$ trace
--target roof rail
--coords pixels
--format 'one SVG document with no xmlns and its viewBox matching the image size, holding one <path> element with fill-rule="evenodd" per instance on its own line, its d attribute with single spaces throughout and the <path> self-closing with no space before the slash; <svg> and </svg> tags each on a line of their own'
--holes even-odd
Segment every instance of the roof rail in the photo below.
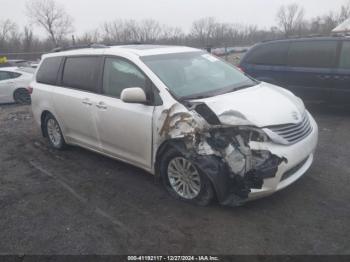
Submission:
<svg viewBox="0 0 350 262">
<path fill-rule="evenodd" d="M 57 47 L 50 51 L 53 52 L 60 52 L 65 51 L 78 49 L 91 48 L 109 48 L 109 46 L 105 46 L 107 45 L 92 43 L 94 44 L 77 45 L 62 47 Z"/>
<path fill-rule="evenodd" d="M 290 36 L 282 38 L 270 39 L 261 41 L 262 43 L 274 41 L 287 40 L 300 39 L 309 38 L 326 37 L 331 37 L 331 35 L 317 34 L 312 34 L 310 35 L 293 36 Z"/>
</svg>

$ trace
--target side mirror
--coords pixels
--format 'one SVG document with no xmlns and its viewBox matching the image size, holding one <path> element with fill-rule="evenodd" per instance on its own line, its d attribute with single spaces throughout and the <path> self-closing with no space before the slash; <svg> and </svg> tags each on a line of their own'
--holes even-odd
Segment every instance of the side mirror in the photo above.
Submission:
<svg viewBox="0 0 350 262">
<path fill-rule="evenodd" d="M 138 87 L 130 87 L 132 88 L 127 88 L 122 91 L 121 95 L 121 99 L 123 102 L 130 103 L 146 103 L 147 101 L 146 95 L 143 89 Z"/>
</svg>

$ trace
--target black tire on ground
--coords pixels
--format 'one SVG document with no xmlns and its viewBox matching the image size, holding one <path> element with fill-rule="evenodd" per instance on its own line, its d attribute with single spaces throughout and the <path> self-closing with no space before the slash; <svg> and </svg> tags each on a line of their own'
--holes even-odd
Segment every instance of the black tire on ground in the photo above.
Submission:
<svg viewBox="0 0 350 262">
<path fill-rule="evenodd" d="M 15 102 L 19 104 L 26 105 L 31 104 L 31 98 L 29 92 L 24 88 L 19 88 L 21 89 L 17 89 L 14 93 L 14 98 Z"/>
<path fill-rule="evenodd" d="M 66 143 L 62 134 L 61 128 L 60 128 L 59 124 L 53 115 L 49 113 L 47 113 L 47 114 L 44 121 L 44 130 L 49 141 L 51 147 L 55 149 L 62 150 L 66 148 Z"/>
<path fill-rule="evenodd" d="M 213 187 L 211 183 L 206 174 L 204 174 L 191 162 L 198 172 L 200 179 L 200 189 L 199 193 L 195 198 L 191 199 L 187 199 L 178 194 L 173 188 L 170 183 L 168 175 L 168 166 L 171 160 L 176 159 L 174 158 L 182 157 L 186 159 L 183 155 L 174 148 L 170 148 L 163 156 L 160 160 L 160 173 L 163 185 L 170 194 L 172 196 L 176 199 L 184 201 L 193 204 L 201 206 L 207 206 L 213 201 L 214 197 L 214 192 Z"/>
</svg>

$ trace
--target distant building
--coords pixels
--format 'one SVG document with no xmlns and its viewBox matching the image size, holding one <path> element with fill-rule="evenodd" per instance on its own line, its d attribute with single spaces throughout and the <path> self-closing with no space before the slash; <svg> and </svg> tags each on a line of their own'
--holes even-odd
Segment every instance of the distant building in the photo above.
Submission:
<svg viewBox="0 0 350 262">
<path fill-rule="evenodd" d="M 349 18 L 339 25 L 334 29 L 333 28 L 332 33 L 350 33 L 350 18 Z"/>
</svg>

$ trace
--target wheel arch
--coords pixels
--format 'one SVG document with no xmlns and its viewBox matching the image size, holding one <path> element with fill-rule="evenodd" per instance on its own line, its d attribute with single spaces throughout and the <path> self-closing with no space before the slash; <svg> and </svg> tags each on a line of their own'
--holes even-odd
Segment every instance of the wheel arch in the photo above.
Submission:
<svg viewBox="0 0 350 262">
<path fill-rule="evenodd" d="M 46 117 L 50 114 L 53 115 L 49 110 L 45 110 L 41 113 L 40 122 L 41 130 L 43 137 L 47 137 L 47 133 L 45 127 L 45 121 Z"/>
<path fill-rule="evenodd" d="M 50 114 L 55 118 L 58 123 L 62 133 L 62 135 L 66 143 L 69 144 L 67 141 L 67 138 L 65 134 L 67 132 L 65 132 L 66 130 L 64 126 L 60 120 L 52 111 L 52 110 L 47 109 L 43 109 L 40 116 L 40 127 L 43 137 L 47 137 L 46 131 L 45 128 L 45 119 L 48 114 Z"/>
<path fill-rule="evenodd" d="M 16 87 L 13 92 L 12 96 L 14 101 L 15 101 L 15 96 L 16 92 L 21 91 L 19 90 L 23 90 L 27 92 L 28 92 L 28 89 L 26 87 L 20 86 L 18 87 Z"/>
<path fill-rule="evenodd" d="M 42 113 L 41 111 L 40 121 L 40 125 L 43 133 L 45 133 L 45 119 L 48 114 L 50 114 L 55 118 L 59 125 L 62 131 L 62 135 L 64 136 L 65 139 L 64 130 L 64 126 L 63 126 L 61 121 L 60 120 L 56 115 L 56 114 L 51 111 L 53 110 L 47 109 L 43 109 Z"/>
<path fill-rule="evenodd" d="M 163 142 L 159 147 L 156 154 L 155 169 L 155 174 L 157 179 L 161 180 L 160 164 L 162 160 L 162 157 L 169 148 L 173 148 L 181 153 L 186 157 L 190 157 L 194 162 L 199 171 L 205 174 L 209 180 L 213 188 L 215 197 L 222 203 L 229 194 L 230 190 L 230 186 L 232 183 L 228 169 L 227 165 L 222 161 L 220 157 L 213 155 L 201 156 L 203 155 L 198 155 L 188 152 L 185 142 L 182 137 L 181 139 L 170 139 Z"/>
<path fill-rule="evenodd" d="M 181 139 L 169 139 L 162 142 L 162 143 L 158 148 L 155 156 L 154 167 L 155 175 L 158 179 L 161 178 L 160 170 L 160 166 L 161 156 L 170 148 L 175 148 L 179 146 L 185 148 L 185 142 Z"/>
<path fill-rule="evenodd" d="M 156 163 L 156 170 L 155 174 L 157 179 L 163 184 L 171 195 L 175 196 L 176 199 L 179 199 L 179 194 L 174 192 L 174 189 L 169 190 L 170 186 L 169 181 L 167 177 L 167 168 L 168 162 L 161 162 L 164 161 L 169 161 L 175 157 L 181 156 L 191 162 L 198 172 L 200 176 L 204 179 L 202 182 L 200 194 L 198 194 L 195 198 L 190 200 L 181 198 L 181 200 L 188 201 L 203 206 L 209 205 L 212 201 L 217 200 L 217 189 L 215 183 L 209 175 L 203 170 L 201 166 L 198 166 L 197 158 L 197 154 L 186 146 L 186 143 L 182 137 L 178 139 L 170 139 L 162 143 L 157 152 Z M 168 151 L 172 150 L 172 152 Z"/>
<path fill-rule="evenodd" d="M 16 92 L 16 91 L 21 90 L 26 90 L 27 92 L 27 88 L 22 86 L 18 86 L 17 88 L 16 86 L 13 92 L 13 97 L 14 95 Z"/>
</svg>

